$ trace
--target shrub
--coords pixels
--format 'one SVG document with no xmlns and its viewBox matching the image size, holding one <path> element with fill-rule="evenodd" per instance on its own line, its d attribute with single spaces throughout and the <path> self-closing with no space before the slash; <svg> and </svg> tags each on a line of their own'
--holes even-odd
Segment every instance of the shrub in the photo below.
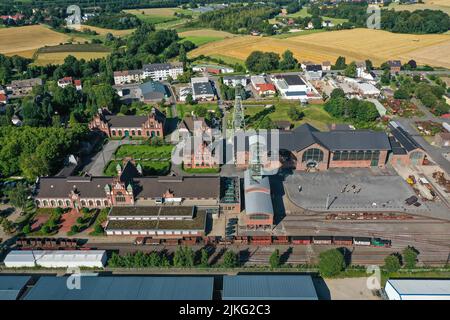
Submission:
<svg viewBox="0 0 450 320">
<path fill-rule="evenodd" d="M 320 254 L 319 268 L 320 274 L 324 277 L 330 277 L 335 276 L 344 271 L 346 266 L 344 256 L 339 250 L 335 249 L 331 249 Z"/>
</svg>

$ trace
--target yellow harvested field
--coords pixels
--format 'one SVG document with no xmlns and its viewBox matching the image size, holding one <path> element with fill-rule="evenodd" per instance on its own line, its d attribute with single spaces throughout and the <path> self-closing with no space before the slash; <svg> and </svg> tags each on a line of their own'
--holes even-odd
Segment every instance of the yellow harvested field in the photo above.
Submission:
<svg viewBox="0 0 450 320">
<path fill-rule="evenodd" d="M 70 37 L 61 33 L 50 30 L 50 29 L 40 25 L 33 25 L 31 26 L 4 28 L 0 28 L 0 53 L 5 54 L 10 56 L 15 54 L 22 55 L 29 58 L 33 56 L 34 53 L 37 49 L 46 45 L 57 45 L 60 43 L 66 42 Z"/>
<path fill-rule="evenodd" d="M 200 29 L 196 30 L 192 30 L 186 31 L 179 33 L 180 38 L 191 37 L 203 37 L 201 36 L 208 37 L 220 37 L 225 39 L 228 38 L 233 38 L 237 36 L 237 35 L 228 32 L 211 29 Z"/>
<path fill-rule="evenodd" d="M 252 51 L 272 51 L 281 54 L 287 49 L 291 50 L 299 61 L 310 60 L 318 63 L 329 60 L 334 62 L 338 56 L 344 56 L 349 61 L 371 59 L 376 65 L 391 59 L 399 59 L 403 61 L 411 59 L 415 59 L 419 64 L 427 64 L 450 68 L 450 58 L 448 54 L 450 47 L 450 35 L 424 35 L 398 34 L 385 31 L 360 28 L 356 29 L 308 34 L 282 39 L 266 37 L 242 36 L 209 43 L 190 52 L 191 57 L 202 55 L 221 55 L 244 61 Z"/>
<path fill-rule="evenodd" d="M 87 29 L 91 29 L 89 30 L 95 31 L 100 35 L 105 35 L 108 33 L 110 33 L 117 37 L 125 36 L 131 34 L 136 29 L 131 29 L 119 30 L 109 29 L 91 26 L 87 25 L 83 25 L 81 28 L 82 30 Z"/>
<path fill-rule="evenodd" d="M 56 52 L 54 53 L 39 53 L 37 58 L 34 63 L 34 64 L 38 65 L 43 66 L 50 64 L 60 64 L 64 63 L 64 59 L 70 54 L 78 59 L 82 59 L 89 60 L 93 59 L 106 57 L 110 52 Z"/>
<path fill-rule="evenodd" d="M 409 4 L 410 5 L 404 4 L 393 3 L 388 7 L 397 11 L 403 11 L 407 10 L 408 11 L 423 10 L 427 9 L 434 10 L 441 10 L 445 13 L 450 14 L 450 1 L 448 0 L 425 0 L 421 3 Z"/>
</svg>

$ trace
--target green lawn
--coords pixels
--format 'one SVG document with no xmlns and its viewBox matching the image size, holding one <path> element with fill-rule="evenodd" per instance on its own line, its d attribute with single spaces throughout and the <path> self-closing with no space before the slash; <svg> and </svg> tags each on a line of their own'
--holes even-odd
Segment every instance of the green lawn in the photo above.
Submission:
<svg viewBox="0 0 450 320">
<path fill-rule="evenodd" d="M 143 159 L 167 159 L 171 157 L 171 153 L 174 146 L 172 145 L 155 146 L 149 145 L 121 145 L 117 150 L 114 157 L 119 158 L 130 157 L 136 160 Z"/>
<path fill-rule="evenodd" d="M 195 105 L 183 104 L 178 103 L 176 107 L 177 109 L 178 118 L 182 119 L 183 118 L 187 116 L 191 116 L 191 115 L 194 110 L 196 106 L 203 106 L 207 108 L 209 110 L 216 110 L 217 106 L 217 102 L 208 102 L 204 103 L 200 103 Z"/>
<path fill-rule="evenodd" d="M 162 162 L 148 161 L 145 160 L 136 162 L 142 166 L 144 176 L 165 175 L 169 173 L 171 166 L 170 161 L 160 161 Z M 117 172 L 116 168 L 118 163 L 121 163 L 121 161 L 110 161 L 104 170 L 105 176 L 117 176 Z"/>
<path fill-rule="evenodd" d="M 245 114 L 251 116 L 262 110 L 266 104 L 275 104 L 275 112 L 271 113 L 269 116 L 272 121 L 287 120 L 294 124 L 294 126 L 298 126 L 305 123 L 308 123 L 320 130 L 324 131 L 328 131 L 328 125 L 334 123 L 340 123 L 343 122 L 333 117 L 324 110 L 323 105 L 309 105 L 305 107 L 300 107 L 298 102 L 284 101 L 281 100 L 276 102 L 264 102 L 265 104 L 260 106 L 245 106 Z M 305 114 L 304 118 L 298 121 L 292 121 L 288 115 L 289 108 L 294 105 L 299 107 L 298 108 Z"/>
<path fill-rule="evenodd" d="M 182 170 L 187 173 L 196 174 L 213 174 L 218 173 L 220 172 L 220 168 L 184 168 L 183 166 Z"/>
<path fill-rule="evenodd" d="M 201 46 L 208 43 L 221 40 L 225 39 L 223 37 L 205 36 L 186 36 L 188 37 L 184 37 L 180 42 L 189 41 L 193 42 L 196 46 Z"/>
</svg>

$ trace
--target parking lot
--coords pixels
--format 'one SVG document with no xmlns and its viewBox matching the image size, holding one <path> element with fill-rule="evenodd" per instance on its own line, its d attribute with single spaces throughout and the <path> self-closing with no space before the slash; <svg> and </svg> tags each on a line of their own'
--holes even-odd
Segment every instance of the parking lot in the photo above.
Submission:
<svg viewBox="0 0 450 320">
<path fill-rule="evenodd" d="M 414 195 L 414 191 L 400 176 L 393 174 L 378 174 L 369 169 L 341 169 L 317 173 L 297 172 L 287 177 L 284 183 L 285 190 L 290 200 L 298 206 L 310 210 L 323 211 L 327 210 L 327 202 L 329 211 L 399 211 L 422 212 L 429 211 L 424 203 L 420 207 L 410 206 L 405 206 L 404 201 L 409 197 Z"/>
</svg>

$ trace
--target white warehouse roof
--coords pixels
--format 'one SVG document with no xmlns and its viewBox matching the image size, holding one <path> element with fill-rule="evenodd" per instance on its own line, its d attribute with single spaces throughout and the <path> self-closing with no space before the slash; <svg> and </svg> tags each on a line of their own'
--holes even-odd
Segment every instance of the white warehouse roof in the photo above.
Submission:
<svg viewBox="0 0 450 320">
<path fill-rule="evenodd" d="M 450 300 L 450 279 L 389 279 L 386 285 L 385 290 L 390 300 L 421 300 L 425 299 L 430 300 L 441 299 Z"/>
<path fill-rule="evenodd" d="M 49 251 L 45 250 L 41 251 L 32 250 L 28 251 L 24 251 L 12 250 L 6 257 L 4 261 L 6 267 L 32 267 L 36 265 L 38 266 L 51 268 L 66 267 L 104 267 L 107 258 L 106 255 L 106 251 L 102 250 L 76 250 L 72 251 L 64 250 L 57 250 Z"/>
</svg>

